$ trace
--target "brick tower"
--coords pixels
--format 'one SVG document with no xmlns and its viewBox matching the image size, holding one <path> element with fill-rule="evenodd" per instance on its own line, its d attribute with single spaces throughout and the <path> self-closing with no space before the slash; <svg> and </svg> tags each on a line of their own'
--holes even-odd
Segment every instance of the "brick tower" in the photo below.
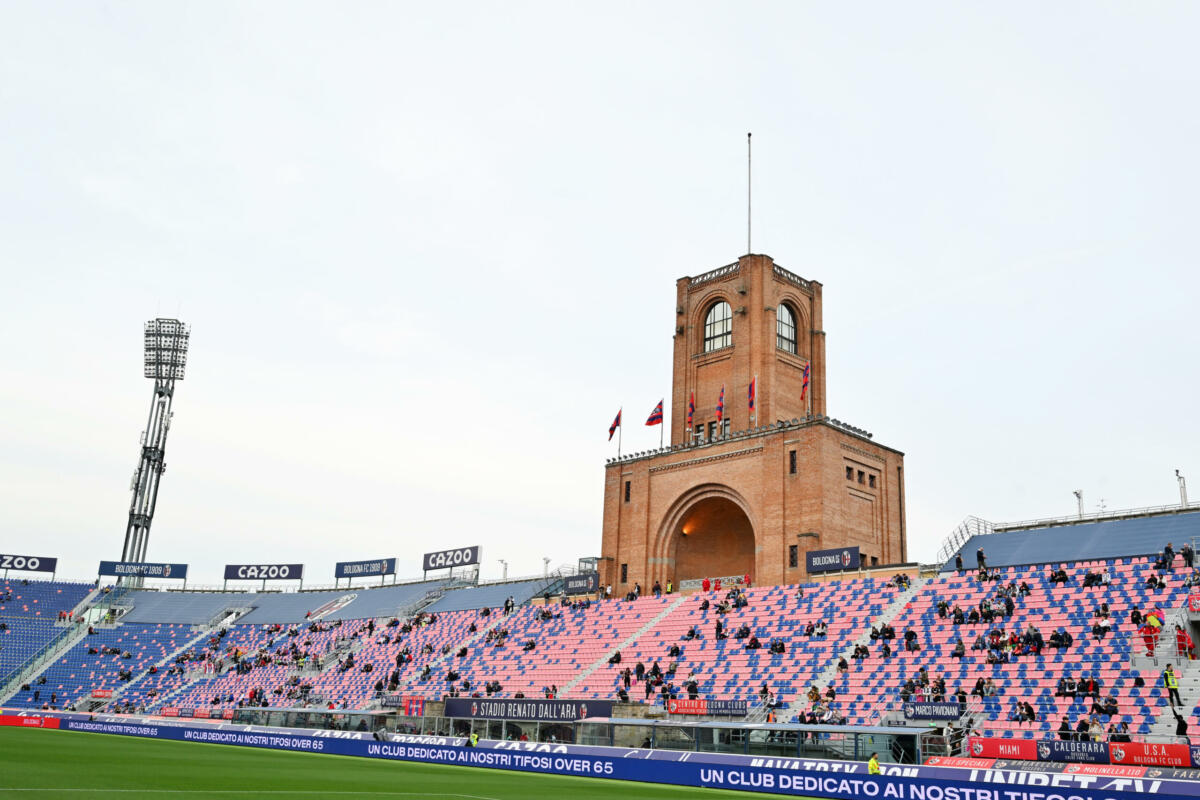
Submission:
<svg viewBox="0 0 1200 800">
<path fill-rule="evenodd" d="M 638 582 L 646 589 L 656 580 L 697 581 L 703 578 L 750 574 L 756 583 L 793 583 L 804 578 L 806 551 L 858 546 L 865 566 L 905 562 L 903 453 L 873 441 L 870 433 L 826 417 L 825 342 L 822 315 L 822 284 L 796 276 L 764 255 L 745 255 L 735 263 L 677 282 L 670 447 L 610 460 L 606 468 L 601 577 L 622 595 Z M 755 381 L 756 410 L 749 411 L 748 388 Z M 723 420 L 717 421 L 717 403 L 724 386 Z M 690 426 L 687 412 L 694 396 L 695 409 Z"/>
</svg>

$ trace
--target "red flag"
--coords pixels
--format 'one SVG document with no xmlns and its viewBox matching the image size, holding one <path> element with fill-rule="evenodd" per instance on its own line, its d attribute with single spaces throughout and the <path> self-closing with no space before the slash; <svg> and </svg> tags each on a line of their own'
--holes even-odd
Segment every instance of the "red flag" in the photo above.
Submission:
<svg viewBox="0 0 1200 800">
<path fill-rule="evenodd" d="M 749 383 L 748 396 L 748 407 L 751 412 L 755 411 L 756 399 L 756 377 Z"/>
<path fill-rule="evenodd" d="M 810 363 L 806 363 L 803 373 L 803 381 L 802 392 L 800 400 L 803 402 L 809 385 L 810 375 Z"/>
<path fill-rule="evenodd" d="M 660 401 L 650 415 L 645 424 L 647 426 L 661 425 L 663 422 L 663 400 Z"/>
<path fill-rule="evenodd" d="M 611 439 L 617 429 L 621 424 L 621 410 L 619 410 L 617 415 L 609 429 L 608 434 L 608 440 L 611 441 Z"/>
<path fill-rule="evenodd" d="M 695 409 L 694 394 L 694 390 L 690 394 L 687 417 L 687 424 L 690 431 L 693 423 Z"/>
<path fill-rule="evenodd" d="M 723 419 L 724 399 L 725 387 L 723 384 L 722 387 L 719 399 L 716 409 L 716 416 L 719 424 Z"/>
</svg>

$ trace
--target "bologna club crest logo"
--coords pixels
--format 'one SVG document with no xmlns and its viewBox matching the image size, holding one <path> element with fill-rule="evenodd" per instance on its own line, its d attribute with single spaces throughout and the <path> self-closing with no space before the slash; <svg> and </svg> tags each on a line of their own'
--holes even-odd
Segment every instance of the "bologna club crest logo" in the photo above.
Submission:
<svg viewBox="0 0 1200 800">
<path fill-rule="evenodd" d="M 310 617 L 311 620 L 319 620 L 346 607 L 358 597 L 357 593 L 351 593 L 339 597 L 328 602 L 311 612 Z"/>
<path fill-rule="evenodd" d="M 849 568 L 852 560 L 850 552 L 847 550 L 843 550 L 841 556 L 841 563 L 843 568 Z"/>
</svg>

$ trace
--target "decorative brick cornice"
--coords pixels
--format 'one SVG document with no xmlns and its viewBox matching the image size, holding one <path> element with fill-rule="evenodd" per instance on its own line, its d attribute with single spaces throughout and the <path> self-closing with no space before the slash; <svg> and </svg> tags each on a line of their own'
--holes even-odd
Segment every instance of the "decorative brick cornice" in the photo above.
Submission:
<svg viewBox="0 0 1200 800">
<path fill-rule="evenodd" d="M 715 462 L 762 452 L 764 448 L 760 446 L 724 453 L 719 453 L 708 456 L 650 468 L 651 473 L 666 471 L 706 463 Z"/>
<path fill-rule="evenodd" d="M 886 459 L 878 455 L 862 449 L 850 445 L 843 442 L 839 446 L 843 449 L 882 463 L 886 463 Z"/>
</svg>

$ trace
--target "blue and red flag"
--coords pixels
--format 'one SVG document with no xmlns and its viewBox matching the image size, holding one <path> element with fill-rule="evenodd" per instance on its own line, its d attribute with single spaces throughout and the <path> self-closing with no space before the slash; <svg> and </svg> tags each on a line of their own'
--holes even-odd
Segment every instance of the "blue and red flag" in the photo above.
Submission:
<svg viewBox="0 0 1200 800">
<path fill-rule="evenodd" d="M 687 424 L 690 431 L 693 424 L 695 409 L 694 392 L 693 390 L 690 394 L 687 417 Z"/>
<path fill-rule="evenodd" d="M 801 401 L 803 401 L 805 397 L 809 385 L 810 375 L 810 363 L 806 363 L 803 373 L 803 384 L 802 388 Z"/>
<path fill-rule="evenodd" d="M 723 384 L 716 409 L 716 417 L 718 422 L 722 422 L 723 418 L 724 402 L 725 386 Z"/>
<path fill-rule="evenodd" d="M 621 423 L 621 415 L 623 411 L 619 410 L 617 415 L 609 429 L 608 434 L 608 440 L 610 441 L 616 430 L 620 427 Z"/>
<path fill-rule="evenodd" d="M 648 426 L 659 425 L 663 423 L 663 400 L 660 401 L 650 415 L 645 424 Z"/>
<path fill-rule="evenodd" d="M 755 410 L 756 400 L 756 377 L 749 383 L 748 396 L 748 404 L 749 410 L 753 412 Z"/>
</svg>

